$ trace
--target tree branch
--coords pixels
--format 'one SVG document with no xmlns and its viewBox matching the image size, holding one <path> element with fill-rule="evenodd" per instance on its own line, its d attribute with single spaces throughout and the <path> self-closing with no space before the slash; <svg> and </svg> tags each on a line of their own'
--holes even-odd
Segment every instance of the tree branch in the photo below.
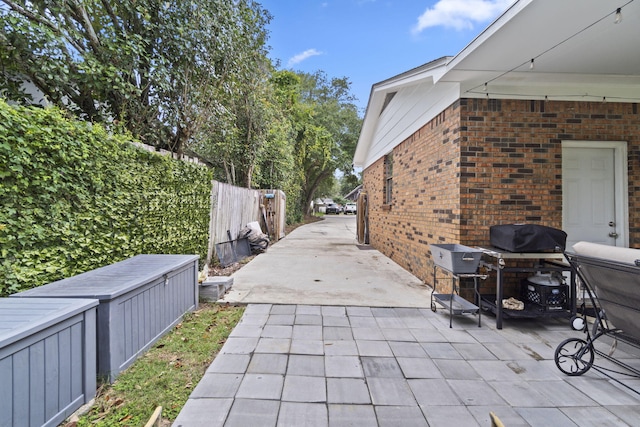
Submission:
<svg viewBox="0 0 640 427">
<path fill-rule="evenodd" d="M 99 53 L 101 48 L 101 44 L 91 22 L 86 9 L 82 6 L 74 2 L 70 2 L 71 7 L 73 8 L 75 13 L 78 20 L 85 32 L 93 51 L 97 54 Z"/>
<path fill-rule="evenodd" d="M 71 45 L 80 52 L 84 52 L 83 48 L 71 38 L 64 33 L 52 22 L 20 6 L 11 0 L 1 0 L 6 4 L 12 9 L 16 12 L 22 15 L 28 19 L 35 22 L 47 27 L 53 31 L 58 35 L 62 37 Z"/>
</svg>

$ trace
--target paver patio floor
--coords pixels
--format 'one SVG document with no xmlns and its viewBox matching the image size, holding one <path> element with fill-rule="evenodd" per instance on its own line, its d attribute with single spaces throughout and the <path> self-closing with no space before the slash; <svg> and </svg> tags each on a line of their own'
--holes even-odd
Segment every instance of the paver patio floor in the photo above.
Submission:
<svg viewBox="0 0 640 427">
<path fill-rule="evenodd" d="M 173 426 L 453 426 L 490 426 L 489 412 L 494 411 L 506 426 L 640 426 L 640 395 L 592 370 L 580 377 L 567 377 L 557 369 L 553 360 L 555 345 L 568 337 L 580 334 L 567 328 L 566 321 L 554 320 L 519 322 L 518 327 L 496 330 L 490 317 L 479 328 L 475 316 L 455 317 L 453 329 L 449 328 L 449 316 L 441 311 L 434 313 L 430 309 L 339 306 L 250 304 L 241 320 L 193 393 Z M 630 386 L 640 391 L 640 380 L 626 380 Z M 634 355 L 628 355 L 630 363 L 638 360 Z"/>
</svg>

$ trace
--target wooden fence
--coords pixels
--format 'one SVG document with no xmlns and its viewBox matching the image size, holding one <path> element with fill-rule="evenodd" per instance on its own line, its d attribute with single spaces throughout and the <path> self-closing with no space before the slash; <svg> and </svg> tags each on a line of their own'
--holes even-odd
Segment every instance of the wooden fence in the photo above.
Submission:
<svg viewBox="0 0 640 427">
<path fill-rule="evenodd" d="M 240 231 L 251 222 L 258 222 L 264 233 L 268 234 L 272 243 L 284 237 L 286 196 L 279 190 L 257 190 L 237 187 L 213 180 L 211 195 L 211 210 L 209 234 L 209 244 L 207 256 L 207 265 L 211 265 L 216 256 L 216 244 L 236 240 Z"/>
<path fill-rule="evenodd" d="M 209 235 L 209 241 L 206 262 L 207 266 L 211 265 L 213 260 L 216 256 L 216 244 L 237 239 L 239 231 L 243 229 L 249 223 L 254 221 L 259 223 L 263 232 L 268 235 L 272 243 L 285 237 L 286 213 L 286 197 L 283 191 L 271 189 L 265 190 L 257 190 L 237 187 L 216 181 L 212 181 Z M 206 166 L 196 157 L 181 156 L 165 150 L 157 150 L 155 147 L 133 141 L 132 144 L 142 149 L 161 155 L 170 156 L 174 159 Z"/>
</svg>

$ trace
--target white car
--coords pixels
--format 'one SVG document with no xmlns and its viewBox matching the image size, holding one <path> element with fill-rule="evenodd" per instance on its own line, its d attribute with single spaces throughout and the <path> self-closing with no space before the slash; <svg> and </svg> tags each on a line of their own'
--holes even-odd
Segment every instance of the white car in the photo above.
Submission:
<svg viewBox="0 0 640 427">
<path fill-rule="evenodd" d="M 344 208 L 344 214 L 356 214 L 357 210 L 357 205 L 354 203 L 347 203 Z"/>
</svg>

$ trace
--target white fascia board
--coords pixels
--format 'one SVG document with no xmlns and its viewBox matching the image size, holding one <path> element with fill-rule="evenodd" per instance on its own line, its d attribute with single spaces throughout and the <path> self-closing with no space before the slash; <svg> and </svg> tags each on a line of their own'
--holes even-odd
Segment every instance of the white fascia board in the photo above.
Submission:
<svg viewBox="0 0 640 427">
<path fill-rule="evenodd" d="M 422 79 L 433 75 L 437 70 L 446 68 L 446 66 L 453 57 L 451 56 L 444 56 L 394 76 L 373 85 L 374 88 L 388 87 L 389 86 L 397 87 L 408 82 Z"/>
<path fill-rule="evenodd" d="M 373 89 L 374 91 L 391 92 L 396 91 L 407 86 L 417 85 L 426 81 L 433 82 L 446 72 L 446 66 L 451 57 L 444 57 L 437 60 L 413 69 L 387 80 L 375 84 Z"/>
<path fill-rule="evenodd" d="M 381 109 L 384 101 L 384 96 L 374 96 L 374 89 L 372 89 L 365 115 L 356 147 L 353 160 L 353 166 L 362 168 L 366 159 L 373 136 L 379 115 Z"/>
<path fill-rule="evenodd" d="M 372 141 L 382 115 L 383 115 L 382 109 L 387 95 L 395 92 L 397 97 L 393 99 L 391 104 L 396 104 L 402 97 L 397 95 L 406 88 L 417 87 L 424 85 L 432 86 L 435 78 L 438 78 L 446 72 L 446 65 L 452 57 L 443 57 L 373 85 L 371 91 L 360 134 L 353 160 L 354 166 L 362 168 L 367 161 Z"/>
<path fill-rule="evenodd" d="M 409 86 L 400 90 L 376 122 L 376 128 L 368 135 L 366 152 L 361 152 L 356 165 L 365 169 L 390 152 L 398 145 L 416 132 L 453 103 L 459 99 L 459 85 L 455 83 L 446 83 L 435 85 L 424 83 L 417 86 Z"/>
</svg>

